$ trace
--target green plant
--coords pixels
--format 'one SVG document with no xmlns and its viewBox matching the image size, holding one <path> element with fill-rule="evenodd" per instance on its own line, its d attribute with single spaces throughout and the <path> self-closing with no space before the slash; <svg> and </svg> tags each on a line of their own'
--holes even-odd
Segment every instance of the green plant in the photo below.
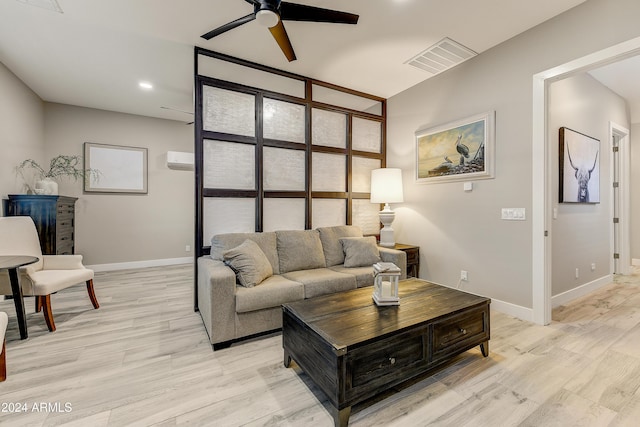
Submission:
<svg viewBox="0 0 640 427">
<path fill-rule="evenodd" d="M 85 176 L 85 171 L 81 163 L 83 158 L 79 156 L 73 156 L 59 155 L 51 159 L 51 160 L 48 170 L 46 170 L 38 163 L 32 159 L 26 159 L 16 167 L 20 172 L 27 168 L 33 169 L 42 178 L 56 178 L 64 176 L 68 176 L 76 180 Z"/>
<path fill-rule="evenodd" d="M 77 155 L 59 155 L 52 158 L 47 169 L 46 169 L 33 159 L 27 159 L 21 162 L 16 168 L 17 173 L 22 177 L 30 193 L 33 190 L 28 183 L 29 180 L 24 176 L 25 169 L 32 169 L 40 179 L 48 178 L 55 179 L 63 177 L 67 177 L 72 178 L 75 182 L 79 179 L 84 179 L 87 175 L 92 176 L 98 176 L 99 171 L 92 169 L 84 169 L 83 164 L 82 157 Z"/>
</svg>

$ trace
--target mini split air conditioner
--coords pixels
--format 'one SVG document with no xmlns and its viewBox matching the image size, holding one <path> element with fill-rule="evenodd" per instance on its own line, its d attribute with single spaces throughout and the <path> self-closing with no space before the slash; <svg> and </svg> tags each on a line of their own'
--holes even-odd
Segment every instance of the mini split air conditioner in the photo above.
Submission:
<svg viewBox="0 0 640 427">
<path fill-rule="evenodd" d="M 194 154 L 187 152 L 183 152 L 167 151 L 167 164 L 168 168 L 172 169 L 185 170 L 194 170 Z"/>
</svg>

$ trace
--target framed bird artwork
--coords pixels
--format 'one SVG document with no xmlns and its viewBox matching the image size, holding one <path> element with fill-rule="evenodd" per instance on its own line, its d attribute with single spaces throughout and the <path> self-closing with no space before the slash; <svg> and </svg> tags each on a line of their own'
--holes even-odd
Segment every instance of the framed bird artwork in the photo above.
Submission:
<svg viewBox="0 0 640 427">
<path fill-rule="evenodd" d="M 438 126 L 420 129 L 416 133 L 416 182 L 427 183 L 494 178 L 495 124 L 495 110 L 484 113 Z"/>
</svg>

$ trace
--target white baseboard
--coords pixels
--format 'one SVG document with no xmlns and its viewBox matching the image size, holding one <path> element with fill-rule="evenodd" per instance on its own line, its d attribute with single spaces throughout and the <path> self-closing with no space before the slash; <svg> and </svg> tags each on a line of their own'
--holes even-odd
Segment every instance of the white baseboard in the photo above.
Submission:
<svg viewBox="0 0 640 427">
<path fill-rule="evenodd" d="M 175 258 L 165 259 L 149 260 L 117 263 L 105 264 L 87 265 L 86 267 L 98 272 L 108 271 L 123 270 L 142 268 L 164 266 L 193 263 L 194 261 L 193 257 L 185 257 L 181 258 Z"/>
<path fill-rule="evenodd" d="M 613 275 L 609 274 L 593 281 L 552 297 L 551 303 L 554 308 L 588 294 L 612 282 L 613 280 Z M 523 320 L 533 322 L 533 309 L 492 298 L 491 303 L 491 309 L 517 318 Z M 640 260 L 635 260 L 633 265 L 637 261 L 640 266 Z M 466 289 L 460 289 L 472 293 Z"/>
<path fill-rule="evenodd" d="M 522 320 L 533 322 L 533 309 L 524 307 L 514 304 L 491 298 L 491 302 L 490 309 L 515 317 Z M 476 295 L 480 295 L 476 293 L 464 288 L 465 287 L 459 287 L 458 289 Z M 438 284 L 442 286 L 449 287 L 455 289 L 455 287 L 449 286 L 435 282 L 431 282 Z"/>
<path fill-rule="evenodd" d="M 554 296 L 551 299 L 552 307 L 554 308 L 567 303 L 590 293 L 612 282 L 614 277 L 610 274 L 562 293 Z"/>
<path fill-rule="evenodd" d="M 493 299 L 491 301 L 491 309 L 517 318 L 526 321 L 533 322 L 533 311 L 532 309 L 499 300 Z"/>
<path fill-rule="evenodd" d="M 640 266 L 640 259 L 634 259 L 636 258 L 632 259 L 632 265 L 635 266 Z"/>
</svg>

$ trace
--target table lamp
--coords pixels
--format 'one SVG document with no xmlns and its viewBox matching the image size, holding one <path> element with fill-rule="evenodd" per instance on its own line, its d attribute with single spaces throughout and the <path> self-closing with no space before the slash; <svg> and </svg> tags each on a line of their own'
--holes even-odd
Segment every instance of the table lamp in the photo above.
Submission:
<svg viewBox="0 0 640 427">
<path fill-rule="evenodd" d="M 394 231 L 391 226 L 396 214 L 390 208 L 389 203 L 398 203 L 403 202 L 402 169 L 396 168 L 380 168 L 371 171 L 371 190 L 370 199 L 371 203 L 385 204 L 384 209 L 379 212 L 379 217 L 383 227 L 380 232 L 380 240 L 379 245 L 385 247 L 395 247 Z"/>
</svg>

